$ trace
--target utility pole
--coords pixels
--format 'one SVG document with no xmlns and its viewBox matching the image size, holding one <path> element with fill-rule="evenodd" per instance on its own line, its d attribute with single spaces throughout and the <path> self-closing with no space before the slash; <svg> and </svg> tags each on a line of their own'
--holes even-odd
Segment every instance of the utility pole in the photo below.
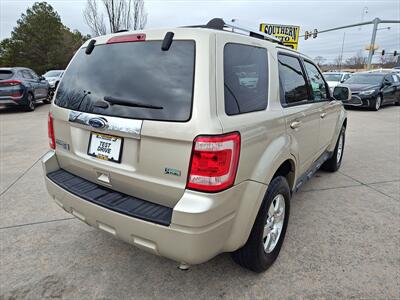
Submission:
<svg viewBox="0 0 400 300">
<path fill-rule="evenodd" d="M 378 18 L 376 18 L 371 21 L 365 22 L 364 22 L 348 25 L 332 28 L 324 30 L 318 30 L 318 35 L 322 33 L 339 30 L 347 28 L 356 27 L 365 25 L 369 25 L 373 24 L 373 28 L 371 40 L 371 45 L 369 45 L 369 49 L 368 64 L 367 63 L 368 69 L 370 69 L 373 55 L 374 54 L 374 50 L 376 37 L 376 33 L 378 29 L 378 24 L 385 23 L 400 23 L 400 20 L 382 20 Z M 303 37 L 306 35 L 302 35 L 299 37 Z"/>
<path fill-rule="evenodd" d="M 340 59 L 339 71 L 341 71 L 342 66 L 343 54 L 344 47 L 345 35 L 345 31 L 343 34 L 342 46 L 341 50 Z"/>
<path fill-rule="evenodd" d="M 374 54 L 375 48 L 376 33 L 378 28 L 378 24 L 379 24 L 381 20 L 379 18 L 375 18 L 373 21 L 373 28 L 371 40 L 369 50 L 369 52 L 367 64 L 367 69 L 369 70 L 371 66 L 373 54 Z"/>
</svg>

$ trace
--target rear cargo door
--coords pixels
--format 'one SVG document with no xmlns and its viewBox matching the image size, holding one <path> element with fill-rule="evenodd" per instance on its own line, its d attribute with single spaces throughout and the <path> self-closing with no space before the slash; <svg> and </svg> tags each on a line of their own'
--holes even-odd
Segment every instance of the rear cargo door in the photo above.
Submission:
<svg viewBox="0 0 400 300">
<path fill-rule="evenodd" d="M 56 95 L 53 112 L 57 157 L 61 168 L 88 180 L 135 197 L 171 207 L 180 199 L 185 189 L 193 138 L 186 134 L 192 111 L 195 59 L 195 42 L 191 40 L 174 40 L 169 50 L 164 52 L 161 48 L 162 40 L 153 41 L 122 42 L 96 45 L 90 54 L 85 53 L 85 48 L 79 50 L 63 76 Z"/>
</svg>

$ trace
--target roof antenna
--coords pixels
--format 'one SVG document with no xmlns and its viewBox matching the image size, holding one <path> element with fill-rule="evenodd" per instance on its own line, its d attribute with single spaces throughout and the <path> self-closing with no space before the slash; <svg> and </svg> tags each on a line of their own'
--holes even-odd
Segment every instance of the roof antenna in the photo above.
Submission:
<svg viewBox="0 0 400 300">
<path fill-rule="evenodd" d="M 173 32 L 167 32 L 163 40 L 162 45 L 161 47 L 162 51 L 167 51 L 169 50 L 173 40 L 174 34 Z"/>
<path fill-rule="evenodd" d="M 92 52 L 95 46 L 96 40 L 94 39 L 92 39 L 89 43 L 87 47 L 86 48 L 85 53 L 88 55 L 90 55 Z"/>
</svg>

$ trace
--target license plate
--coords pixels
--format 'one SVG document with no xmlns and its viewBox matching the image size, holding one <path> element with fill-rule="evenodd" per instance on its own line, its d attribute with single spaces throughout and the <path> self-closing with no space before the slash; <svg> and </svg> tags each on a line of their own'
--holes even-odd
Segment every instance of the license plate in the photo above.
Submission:
<svg viewBox="0 0 400 300">
<path fill-rule="evenodd" d="M 123 138 L 94 132 L 91 132 L 88 149 L 88 155 L 93 156 L 99 159 L 120 163 L 121 159 L 121 154 L 122 150 Z"/>
</svg>

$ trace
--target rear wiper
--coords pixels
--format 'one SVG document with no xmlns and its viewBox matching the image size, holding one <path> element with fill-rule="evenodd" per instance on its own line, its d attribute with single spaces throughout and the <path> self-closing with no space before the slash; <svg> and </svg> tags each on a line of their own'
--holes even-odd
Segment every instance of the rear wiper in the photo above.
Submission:
<svg viewBox="0 0 400 300">
<path fill-rule="evenodd" d="M 118 98 L 110 96 L 106 96 L 105 95 L 104 100 L 108 102 L 112 105 L 117 104 L 115 105 L 120 105 L 134 107 L 146 108 L 153 109 L 163 109 L 163 107 L 161 106 L 157 106 L 149 104 L 146 104 L 134 101 L 128 99 Z"/>
</svg>

